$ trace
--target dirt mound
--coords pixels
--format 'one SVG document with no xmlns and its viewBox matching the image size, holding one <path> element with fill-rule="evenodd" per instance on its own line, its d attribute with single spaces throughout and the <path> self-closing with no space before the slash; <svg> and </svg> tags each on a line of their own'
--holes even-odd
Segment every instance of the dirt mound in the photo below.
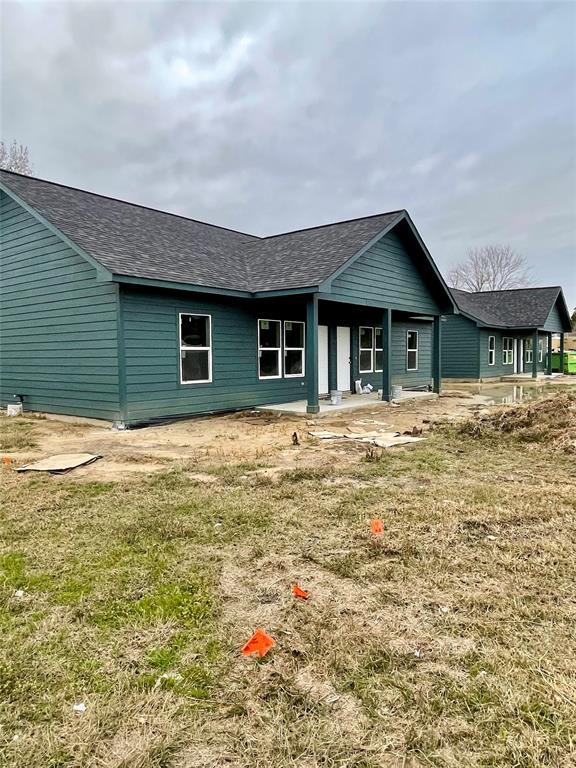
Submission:
<svg viewBox="0 0 576 768">
<path fill-rule="evenodd" d="M 476 438 L 483 438 L 500 433 L 507 433 L 526 442 L 544 443 L 551 449 L 576 454 L 576 393 L 563 391 L 543 400 L 506 408 L 465 422 L 457 429 L 460 433 Z"/>
</svg>

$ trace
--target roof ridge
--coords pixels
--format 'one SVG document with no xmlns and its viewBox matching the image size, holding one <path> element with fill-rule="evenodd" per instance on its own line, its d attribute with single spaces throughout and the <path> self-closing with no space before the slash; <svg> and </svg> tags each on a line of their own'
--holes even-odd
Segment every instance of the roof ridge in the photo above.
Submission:
<svg viewBox="0 0 576 768">
<path fill-rule="evenodd" d="M 122 199 L 65 184 L 34 176 L 19 173 L 0 168 L 0 172 L 26 179 L 30 179 L 54 186 L 113 201 L 166 215 L 207 226 L 238 234 L 258 240 L 264 239 L 259 236 L 214 224 L 164 210 Z"/>
<path fill-rule="evenodd" d="M 453 288 L 454 290 L 458 290 L 473 296 L 474 295 L 492 293 L 499 293 L 516 291 L 533 290 L 547 290 L 554 289 L 561 290 L 561 286 L 555 285 L 548 286 L 528 286 L 516 288 L 511 288 L 497 289 L 485 291 L 466 291 L 462 289 Z"/>
<path fill-rule="evenodd" d="M 299 229 L 282 232 L 260 238 L 262 240 L 267 240 L 291 234 L 320 229 L 343 224 L 390 215 L 403 213 L 407 213 L 406 209 L 400 209 L 392 211 L 385 211 L 377 214 L 373 214 L 366 216 L 361 216 L 345 220 L 338 221 L 310 227 L 304 227 Z"/>
</svg>

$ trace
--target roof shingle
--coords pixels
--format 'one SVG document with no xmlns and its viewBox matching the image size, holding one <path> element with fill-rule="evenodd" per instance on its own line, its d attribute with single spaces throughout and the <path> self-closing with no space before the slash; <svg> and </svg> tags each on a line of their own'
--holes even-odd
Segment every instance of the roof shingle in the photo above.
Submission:
<svg viewBox="0 0 576 768">
<path fill-rule="evenodd" d="M 78 246 L 114 274 L 250 292 L 319 285 L 386 227 L 403 216 L 403 210 L 262 238 L 47 181 L 0 170 L 0 181 L 34 209 Z"/>
<path fill-rule="evenodd" d="M 513 289 L 506 290 L 478 292 L 473 293 L 452 288 L 450 290 L 459 309 L 487 326 L 508 328 L 517 327 L 536 328 L 544 325 L 553 306 L 556 301 L 561 290 L 559 286 Z"/>
</svg>

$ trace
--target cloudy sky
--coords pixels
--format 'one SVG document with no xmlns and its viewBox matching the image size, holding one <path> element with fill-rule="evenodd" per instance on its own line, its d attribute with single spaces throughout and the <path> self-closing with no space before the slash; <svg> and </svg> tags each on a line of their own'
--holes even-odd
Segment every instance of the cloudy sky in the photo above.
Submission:
<svg viewBox="0 0 576 768">
<path fill-rule="evenodd" d="M 509 243 L 528 258 L 538 284 L 564 284 L 570 306 L 576 305 L 576 3 L 572 2 L 346 2 L 267 3 L 125 2 L 16 2 L 1 0 L 1 137 L 25 142 L 30 148 L 35 175 L 257 234 L 266 234 L 407 207 L 441 269 L 445 271 L 471 247 L 491 243 Z"/>
</svg>

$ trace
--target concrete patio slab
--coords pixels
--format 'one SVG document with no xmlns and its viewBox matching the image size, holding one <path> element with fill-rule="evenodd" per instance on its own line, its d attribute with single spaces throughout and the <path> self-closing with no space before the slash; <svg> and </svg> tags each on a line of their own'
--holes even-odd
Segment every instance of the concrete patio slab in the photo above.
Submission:
<svg viewBox="0 0 576 768">
<path fill-rule="evenodd" d="M 354 410 L 368 407 L 389 408 L 391 403 L 380 400 L 376 392 L 360 395 L 352 394 L 343 397 L 341 404 L 337 405 L 331 405 L 329 400 L 320 400 L 320 412 L 316 414 L 307 414 L 307 400 L 259 406 L 254 409 L 258 411 L 280 413 L 292 415 L 301 415 L 316 418 L 341 412 Z M 393 400 L 394 404 L 414 399 L 434 399 L 438 397 L 436 393 L 424 391 L 413 391 L 403 390 L 400 398 Z"/>
</svg>

